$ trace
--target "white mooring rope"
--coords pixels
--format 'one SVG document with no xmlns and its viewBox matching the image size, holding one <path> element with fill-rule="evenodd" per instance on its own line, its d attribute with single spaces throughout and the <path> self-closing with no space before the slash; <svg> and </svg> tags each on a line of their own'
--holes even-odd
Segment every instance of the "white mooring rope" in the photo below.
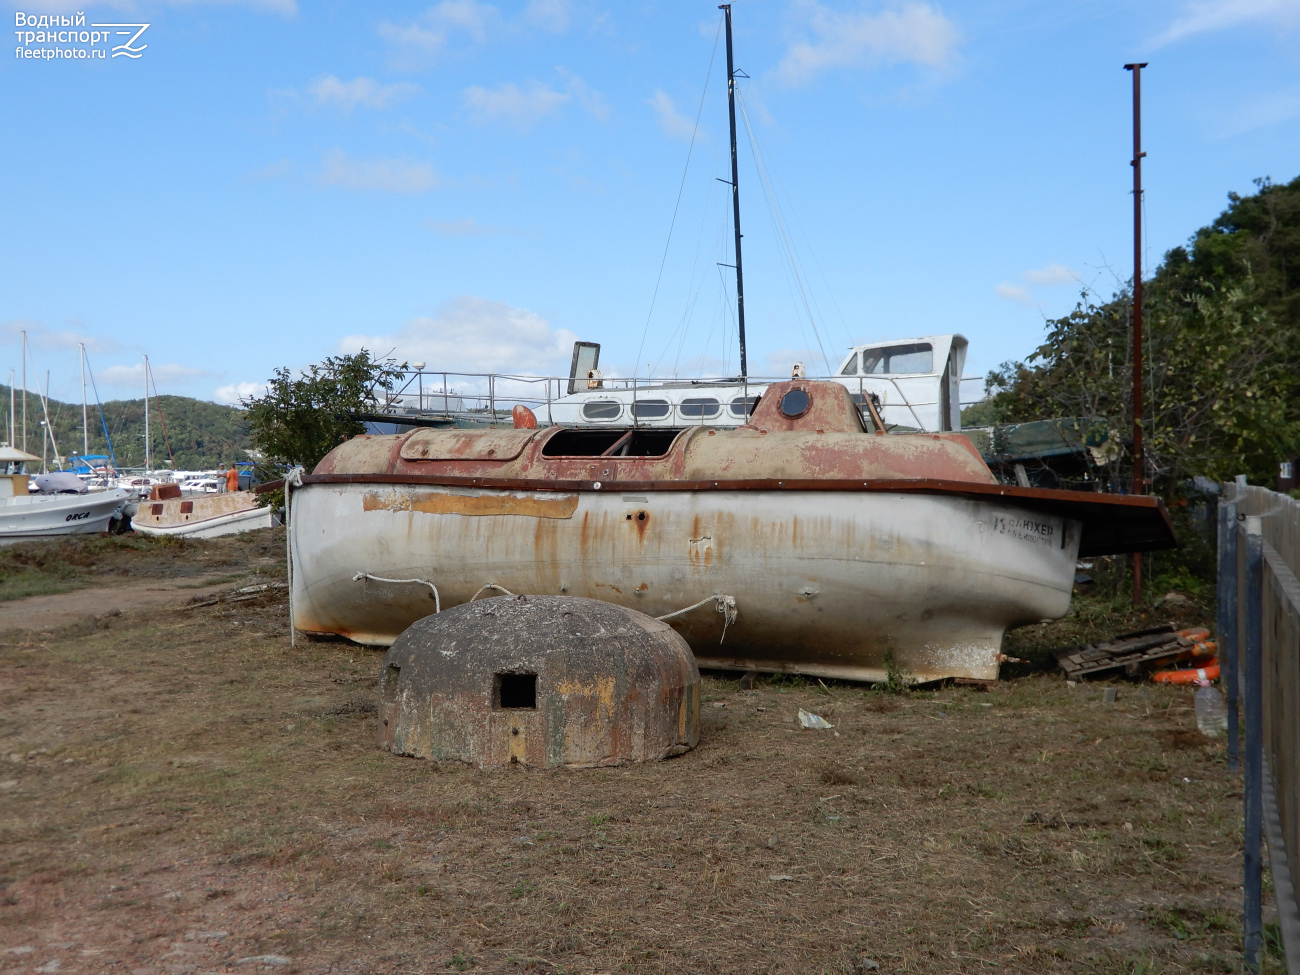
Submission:
<svg viewBox="0 0 1300 975">
<path fill-rule="evenodd" d="M 357 572 L 353 577 L 353 582 L 359 582 L 363 580 L 368 580 L 391 584 L 418 584 L 430 586 L 435 602 L 435 614 L 440 613 L 441 609 L 439 592 L 435 584 L 428 580 L 419 578 L 399 579 L 380 577 L 363 570 Z"/>
<path fill-rule="evenodd" d="M 475 601 L 480 595 L 489 590 L 497 590 L 508 596 L 515 596 L 516 594 L 501 586 L 494 583 L 488 583 L 482 587 L 470 598 L 469 602 Z"/>
<path fill-rule="evenodd" d="M 716 611 L 722 614 L 724 618 L 722 635 L 720 639 L 720 643 L 724 642 L 727 626 L 735 623 L 738 616 L 738 609 L 735 597 L 720 593 L 716 593 L 693 605 L 672 613 L 657 617 L 658 621 L 663 621 L 686 614 L 707 604 L 711 601 L 716 602 Z"/>
<path fill-rule="evenodd" d="M 289 593 L 288 611 L 291 641 L 291 648 L 296 647 L 296 630 L 293 606 L 293 560 L 292 553 L 291 500 L 293 487 L 302 487 L 302 477 L 305 470 L 300 466 L 295 466 L 288 471 L 284 477 L 286 546 L 286 570 Z"/>
</svg>

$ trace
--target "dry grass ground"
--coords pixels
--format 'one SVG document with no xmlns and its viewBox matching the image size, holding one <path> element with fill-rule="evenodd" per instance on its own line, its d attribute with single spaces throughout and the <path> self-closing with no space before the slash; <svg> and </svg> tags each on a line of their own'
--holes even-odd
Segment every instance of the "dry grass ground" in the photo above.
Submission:
<svg viewBox="0 0 1300 975">
<path fill-rule="evenodd" d="M 374 747 L 378 653 L 341 642 L 303 642 L 291 650 L 282 596 L 259 601 L 108 616 L 35 637 L 12 633 L 0 650 L 0 972 L 463 972 L 830 973 L 887 972 L 1229 972 L 1237 969 L 1240 858 L 1240 784 L 1224 770 L 1222 747 L 1196 734 L 1189 690 L 1123 684 L 1117 705 L 1103 704 L 1100 684 L 1069 687 L 1055 675 L 1031 674 L 985 692 L 953 687 L 891 696 L 848 685 L 769 680 L 750 692 L 719 676 L 706 680 L 703 741 L 697 751 L 661 764 L 599 770 L 479 771 L 394 757 Z M 194 547 L 195 560 L 258 559 L 234 539 Z M 802 731 L 794 720 L 800 706 L 827 717 L 835 731 Z"/>
</svg>

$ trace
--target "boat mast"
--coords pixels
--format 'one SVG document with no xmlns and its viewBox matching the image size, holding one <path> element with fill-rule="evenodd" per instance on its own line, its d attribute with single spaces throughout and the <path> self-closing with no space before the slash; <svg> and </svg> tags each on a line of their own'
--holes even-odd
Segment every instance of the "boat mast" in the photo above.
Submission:
<svg viewBox="0 0 1300 975">
<path fill-rule="evenodd" d="M 88 452 L 88 419 L 86 387 L 85 362 L 85 354 L 84 343 L 79 343 L 81 366 L 83 401 L 83 461 Z"/>
<path fill-rule="evenodd" d="M 149 412 L 148 356 L 144 355 L 144 377 L 145 381 L 144 400 L 144 470 L 146 477 L 150 466 L 150 445 Z"/>
<path fill-rule="evenodd" d="M 738 182 L 737 136 L 735 102 L 735 75 L 733 55 L 731 3 L 719 5 L 725 14 L 731 158 L 731 183 L 733 190 L 733 221 L 735 244 L 735 263 L 740 366 L 741 379 L 747 378 L 747 368 L 744 309 L 740 214 Z"/>
<path fill-rule="evenodd" d="M 27 450 L 27 404 L 26 361 L 27 357 L 26 352 L 26 331 L 22 330 L 21 335 L 22 343 L 22 382 L 23 386 L 22 397 L 22 448 L 25 453 Z"/>
<path fill-rule="evenodd" d="M 15 398 L 14 381 L 15 377 L 13 368 L 11 366 L 9 379 L 10 397 L 8 446 L 12 447 L 16 447 L 15 436 Z"/>
</svg>

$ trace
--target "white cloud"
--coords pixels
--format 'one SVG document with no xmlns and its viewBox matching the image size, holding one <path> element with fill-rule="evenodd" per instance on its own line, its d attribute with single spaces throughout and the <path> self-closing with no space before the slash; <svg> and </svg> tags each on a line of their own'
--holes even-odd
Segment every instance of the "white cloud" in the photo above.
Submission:
<svg viewBox="0 0 1300 975">
<path fill-rule="evenodd" d="M 162 364 L 150 362 L 151 390 L 154 384 L 158 384 L 160 394 L 168 391 L 162 387 L 172 384 L 184 385 L 210 375 L 206 370 L 174 364 Z M 143 391 L 144 381 L 144 366 L 142 362 L 130 365 L 113 365 L 96 372 L 96 378 L 99 384 L 103 386 L 131 387 Z"/>
<path fill-rule="evenodd" d="M 695 125 L 691 120 L 677 112 L 675 105 L 671 97 L 661 90 L 656 89 L 653 96 L 647 102 L 653 109 L 657 115 L 660 127 L 669 137 L 678 139 L 689 140 L 695 132 Z"/>
<path fill-rule="evenodd" d="M 383 109 L 391 103 L 419 92 L 419 86 L 405 81 L 384 86 L 371 78 L 361 77 L 345 82 L 331 75 L 317 79 L 307 86 L 306 91 L 319 104 L 339 107 L 346 111 L 359 107 Z"/>
<path fill-rule="evenodd" d="M 240 406 L 244 399 L 265 394 L 267 388 L 264 383 L 250 382 L 239 382 L 218 387 L 214 392 L 213 398 L 215 402 L 225 405 Z"/>
<path fill-rule="evenodd" d="M 1215 113 L 1215 119 L 1218 123 L 1214 134 L 1220 138 L 1231 138 L 1258 129 L 1288 121 L 1300 114 L 1300 89 L 1293 88 L 1258 96 L 1228 113 Z"/>
<path fill-rule="evenodd" d="M 909 63 L 935 69 L 947 67 L 954 61 L 961 38 L 956 26 L 934 5 L 913 0 L 877 13 L 835 11 L 813 0 L 808 0 L 798 6 L 815 40 L 800 38 L 791 44 L 777 69 L 777 74 L 786 84 L 795 85 L 808 82 L 820 73 L 836 68 L 851 68 L 874 64 Z"/>
<path fill-rule="evenodd" d="M 53 330 L 41 323 L 17 319 L 13 319 L 0 324 L 0 344 L 21 344 L 21 332 L 26 331 L 29 348 L 46 350 L 57 349 L 75 350 L 79 344 L 84 343 L 88 353 L 96 354 L 117 351 L 122 346 L 113 339 L 100 338 L 72 329 Z"/>
<path fill-rule="evenodd" d="M 1249 24 L 1259 24 L 1281 30 L 1300 26 L 1300 2 L 1296 0 L 1202 0 L 1187 5 L 1182 16 L 1176 20 L 1152 42 L 1153 46 L 1162 46 L 1194 35 L 1219 31 Z"/>
<path fill-rule="evenodd" d="M 243 178 L 248 182 L 257 182 L 275 180 L 289 175 L 293 169 L 293 163 L 287 159 L 282 159 L 249 173 Z"/>
<path fill-rule="evenodd" d="M 1040 269 L 1030 269 L 1021 273 L 1020 278 L 1028 285 L 1036 287 L 1051 287 L 1069 284 L 1083 285 L 1083 279 L 1079 274 L 1067 266 L 1053 262 Z M 1030 287 L 1007 282 L 1003 282 L 995 287 L 995 293 L 1004 299 L 1030 307 L 1036 307 L 1040 304 Z"/>
<path fill-rule="evenodd" d="M 279 14 L 287 18 L 297 15 L 297 0 L 171 0 L 172 5 L 181 7 L 208 4 L 216 6 L 243 6 L 266 12 Z M 116 9 L 131 9 L 134 5 L 125 3 L 119 0 L 50 0 L 31 0 L 20 5 L 23 9 L 32 11 L 69 13 L 75 10 L 80 11 L 95 7 L 108 7 Z"/>
<path fill-rule="evenodd" d="M 1063 265 L 1056 263 L 1050 263 L 1045 268 L 1025 271 L 1022 276 L 1027 283 L 1033 285 L 1054 285 L 1076 283 L 1081 283 L 1081 279 L 1077 272 Z"/>
<path fill-rule="evenodd" d="M 1034 306 L 1035 302 L 1031 293 L 1027 288 L 1009 283 L 1003 282 L 996 286 L 995 292 L 1004 299 L 1028 306 Z"/>
<path fill-rule="evenodd" d="M 505 226 L 480 224 L 473 218 L 464 218 L 456 221 L 446 221 L 431 219 L 425 221 L 425 226 L 439 234 L 446 236 L 516 236 L 525 233 L 521 229 Z"/>
<path fill-rule="evenodd" d="M 491 89 L 475 86 L 466 89 L 463 94 L 464 106 L 478 124 L 488 124 L 495 121 L 505 121 L 526 132 L 542 119 L 557 112 L 566 103 L 576 98 L 588 112 L 603 122 L 608 116 L 608 108 L 599 93 L 593 91 L 576 75 L 561 71 L 567 78 L 565 90 L 559 91 L 532 79 L 523 88 L 510 81 Z"/>
<path fill-rule="evenodd" d="M 525 90 L 511 82 L 503 84 L 491 90 L 476 86 L 466 89 L 463 96 L 465 106 L 480 124 L 502 119 L 509 121 L 521 129 L 529 129 L 545 116 L 553 113 L 571 98 L 569 94 L 556 91 L 536 81 L 531 81 Z"/>
<path fill-rule="evenodd" d="M 568 0 L 529 0 L 523 15 L 524 21 L 554 33 L 560 33 L 568 28 L 570 17 L 570 5 Z"/>
<path fill-rule="evenodd" d="M 325 154 L 319 179 L 321 184 L 355 190 L 372 190 L 410 194 L 425 193 L 439 184 L 431 164 L 388 158 L 364 160 L 350 159 L 342 150 L 336 149 Z"/>
<path fill-rule="evenodd" d="M 462 32 L 477 44 L 485 43 L 490 30 L 501 24 L 500 14 L 494 6 L 470 0 L 445 0 L 429 8 L 418 20 L 405 24 L 382 22 L 378 29 L 379 35 L 393 47 L 393 65 L 408 70 L 425 67 L 434 61 L 446 46 L 454 30 Z"/>
<path fill-rule="evenodd" d="M 381 354 L 392 348 L 398 361 L 426 361 L 430 370 L 448 369 L 465 372 L 502 372 L 516 374 L 554 375 L 567 372 L 576 335 L 565 329 L 555 329 L 541 316 L 532 311 L 513 307 L 504 302 L 469 296 L 460 296 L 441 305 L 432 317 L 422 316 L 407 322 L 395 335 L 349 335 L 339 342 L 339 351 L 351 354 L 363 348 Z"/>
</svg>

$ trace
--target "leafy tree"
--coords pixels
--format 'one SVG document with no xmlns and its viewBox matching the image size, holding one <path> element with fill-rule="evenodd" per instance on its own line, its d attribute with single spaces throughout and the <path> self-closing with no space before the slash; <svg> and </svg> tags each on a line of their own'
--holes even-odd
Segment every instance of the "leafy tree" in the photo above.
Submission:
<svg viewBox="0 0 1300 975">
<path fill-rule="evenodd" d="M 1278 461 L 1300 451 L 1300 262 L 1300 180 L 1279 186 L 1261 179 L 1256 196 L 1230 195 L 1230 207 L 1210 226 L 1197 231 L 1187 248 L 1173 248 L 1144 289 L 1144 476 L 1154 491 L 1172 500 L 1182 494 L 1187 480 L 1197 474 L 1220 480 L 1245 472 L 1255 481 L 1272 481 Z M 1103 421 L 1110 431 L 1110 450 L 1091 452 L 1089 460 L 1097 479 L 1120 491 L 1131 481 L 1131 292 L 1125 289 L 1104 302 L 1085 292 L 1073 313 L 1047 323 L 1046 341 L 1023 362 L 1007 362 L 989 374 L 986 420 L 1015 422 L 1061 416 L 1085 417 Z"/>
<path fill-rule="evenodd" d="M 258 472 L 268 479 L 281 476 L 292 466 L 299 465 L 310 472 L 331 449 L 364 431 L 364 425 L 352 415 L 373 410 L 375 389 L 391 390 L 405 367 L 390 359 L 378 360 L 365 349 L 355 354 L 327 358 L 323 363 L 314 364 L 296 375 L 287 368 L 277 369 L 268 384 L 267 395 L 242 400 L 254 448 L 262 454 Z"/>
</svg>

